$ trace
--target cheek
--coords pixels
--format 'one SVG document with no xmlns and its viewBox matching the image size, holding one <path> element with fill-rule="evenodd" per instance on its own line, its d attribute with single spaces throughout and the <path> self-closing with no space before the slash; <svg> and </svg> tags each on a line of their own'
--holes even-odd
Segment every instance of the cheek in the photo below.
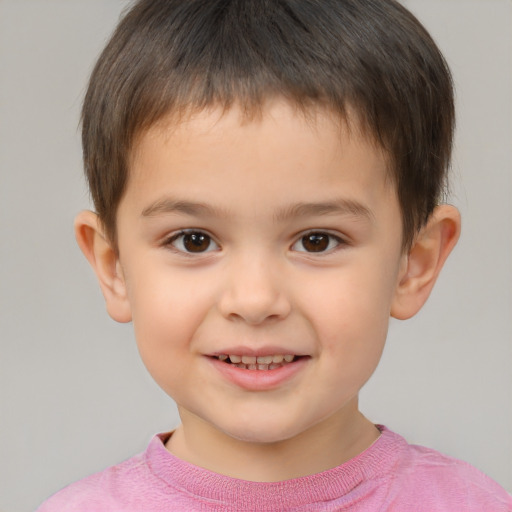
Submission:
<svg viewBox="0 0 512 512">
<path fill-rule="evenodd" d="M 127 279 L 127 288 L 132 314 L 132 319 L 138 350 L 145 365 L 153 378 L 167 391 L 167 381 L 186 378 L 187 365 L 183 363 L 188 356 L 194 352 L 194 336 L 211 307 L 211 297 L 205 292 L 207 288 L 201 280 L 184 279 L 168 270 L 166 271 L 145 272 L 142 279 Z"/>
<path fill-rule="evenodd" d="M 357 272 L 347 269 L 328 274 L 315 281 L 315 286 L 310 288 L 308 299 L 312 319 L 316 319 L 317 327 L 322 330 L 331 331 L 331 336 L 345 332 L 353 332 L 362 336 L 366 333 L 377 332 L 382 332 L 382 326 L 388 323 L 392 294 L 391 280 L 382 275 L 378 270 L 372 271 L 366 267 Z"/>
<path fill-rule="evenodd" d="M 200 276 L 191 277 L 187 272 L 179 272 L 158 261 L 145 263 L 145 272 L 133 272 L 133 276 L 127 276 L 127 290 L 134 324 L 136 329 L 158 333 L 164 336 L 177 337 L 181 338 L 182 331 L 188 331 L 204 315 L 204 311 L 211 303 L 210 285 Z M 162 333 L 160 329 L 165 326 L 172 327 L 167 329 Z"/>
<path fill-rule="evenodd" d="M 322 364 L 326 365 L 326 374 L 332 375 L 337 374 L 344 384 L 349 385 L 353 381 L 366 381 L 373 372 L 380 359 L 387 335 L 391 302 L 392 280 L 388 278 L 376 261 L 370 266 L 361 261 L 360 264 L 338 270 L 317 280 L 308 297 L 308 320 L 317 337 L 318 349 L 323 356 Z M 327 371 L 335 364 L 339 372 Z"/>
</svg>

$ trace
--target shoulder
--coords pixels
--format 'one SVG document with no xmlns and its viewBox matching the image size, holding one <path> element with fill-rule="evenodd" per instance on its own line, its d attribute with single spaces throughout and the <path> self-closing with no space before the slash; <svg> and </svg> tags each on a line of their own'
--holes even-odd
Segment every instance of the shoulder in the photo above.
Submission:
<svg viewBox="0 0 512 512">
<path fill-rule="evenodd" d="M 144 479 L 144 475 L 146 471 L 144 457 L 141 453 L 117 465 L 108 468 L 69 485 L 56 493 L 48 499 L 35 512 L 89 512 L 93 510 L 99 512 L 117 510 L 119 497 L 135 489 L 133 484 Z"/>
<path fill-rule="evenodd" d="M 404 510 L 424 510 L 429 512 L 459 510 L 467 512 L 478 511 L 512 512 L 512 496 L 493 480 L 470 464 L 445 455 L 435 450 L 416 445 L 410 445 L 404 442 L 403 447 L 396 459 L 388 495 L 390 504 L 395 503 L 406 504 Z"/>
</svg>

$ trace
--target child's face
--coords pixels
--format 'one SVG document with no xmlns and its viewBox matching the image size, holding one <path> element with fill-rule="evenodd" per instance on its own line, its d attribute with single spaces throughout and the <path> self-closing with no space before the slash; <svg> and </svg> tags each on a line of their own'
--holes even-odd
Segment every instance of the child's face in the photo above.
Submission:
<svg viewBox="0 0 512 512">
<path fill-rule="evenodd" d="M 316 425 L 348 420 L 357 413 L 357 394 L 377 366 L 385 342 L 390 312 L 406 260 L 401 250 L 401 215 L 393 184 L 388 180 L 384 155 L 354 129 L 350 136 L 344 126 L 318 109 L 315 121 L 307 121 L 284 102 L 275 102 L 265 109 L 262 119 L 242 122 L 238 109 L 200 113 L 178 126 L 162 123 L 145 133 L 134 151 L 128 186 L 118 210 L 119 271 L 125 284 L 129 308 L 141 356 L 154 379 L 178 404 L 185 428 L 212 428 L 245 441 L 269 442 L 292 438 Z M 217 356 L 275 356 L 277 368 L 256 370 L 238 368 Z M 298 357 L 293 363 L 278 363 L 284 354 Z"/>
</svg>

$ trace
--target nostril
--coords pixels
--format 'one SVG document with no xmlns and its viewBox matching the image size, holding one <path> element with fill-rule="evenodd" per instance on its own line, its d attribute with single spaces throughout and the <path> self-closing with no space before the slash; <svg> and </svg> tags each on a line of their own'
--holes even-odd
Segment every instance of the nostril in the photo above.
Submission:
<svg viewBox="0 0 512 512">
<path fill-rule="evenodd" d="M 238 322 L 245 323 L 249 325 L 259 325 L 270 322 L 277 322 L 286 318 L 289 314 L 292 306 L 286 296 L 274 287 L 274 283 L 268 283 L 269 279 L 264 278 L 255 281 L 253 276 L 250 283 L 243 279 L 238 280 L 224 291 L 219 298 L 218 303 L 218 308 L 223 317 L 232 322 Z"/>
</svg>

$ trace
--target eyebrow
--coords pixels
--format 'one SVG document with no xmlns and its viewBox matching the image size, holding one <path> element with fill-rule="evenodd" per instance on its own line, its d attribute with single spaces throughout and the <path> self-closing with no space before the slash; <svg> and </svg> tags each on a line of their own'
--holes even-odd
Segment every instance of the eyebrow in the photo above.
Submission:
<svg viewBox="0 0 512 512">
<path fill-rule="evenodd" d="M 372 222 L 376 218 L 370 208 L 357 201 L 341 198 L 325 202 L 302 202 L 288 206 L 277 211 L 274 216 L 274 222 L 281 222 L 294 217 L 320 216 L 337 215 L 347 215 L 361 218 Z M 226 210 L 209 205 L 205 203 L 167 198 L 163 198 L 153 203 L 144 209 L 141 214 L 142 217 L 151 217 L 168 214 L 183 214 L 198 217 L 225 217 L 229 215 Z"/>
<path fill-rule="evenodd" d="M 165 198 L 155 202 L 144 209 L 141 214 L 142 217 L 153 217 L 162 214 L 183 214 L 191 216 L 210 216 L 221 217 L 226 216 L 227 212 L 204 203 L 180 200 L 175 200 L 171 198 Z"/>
<path fill-rule="evenodd" d="M 362 218 L 369 221 L 373 221 L 375 217 L 371 209 L 357 201 L 341 198 L 326 202 L 299 203 L 283 209 L 277 212 L 274 217 L 277 222 L 281 221 L 294 217 L 318 216 L 339 215 L 347 215 Z"/>
</svg>

